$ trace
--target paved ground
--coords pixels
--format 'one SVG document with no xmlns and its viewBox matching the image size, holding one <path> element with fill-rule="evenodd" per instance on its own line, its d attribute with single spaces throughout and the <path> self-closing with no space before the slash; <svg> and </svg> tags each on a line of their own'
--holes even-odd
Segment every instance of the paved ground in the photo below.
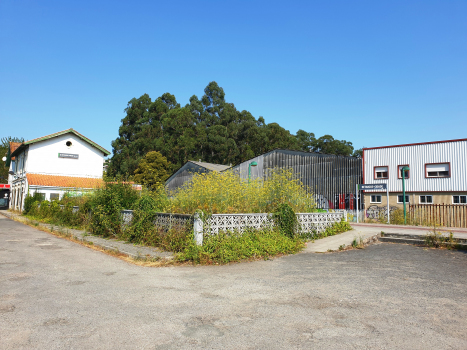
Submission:
<svg viewBox="0 0 467 350">
<path fill-rule="evenodd" d="M 334 251 L 339 249 L 340 246 L 351 246 L 354 239 L 365 242 L 372 239 L 382 232 L 389 233 L 397 233 L 406 235 L 425 236 L 434 230 L 428 227 L 419 227 L 396 225 L 379 224 L 351 223 L 353 230 L 335 236 L 331 236 L 308 243 L 305 252 L 309 252 L 322 253 L 330 250 Z M 439 231 L 447 235 L 449 231 L 452 232 L 455 238 L 460 238 L 467 239 L 467 229 L 457 228 L 444 228 Z"/>
<path fill-rule="evenodd" d="M 108 239 L 97 236 L 90 235 L 83 230 L 78 230 L 66 228 L 61 228 L 54 225 L 36 222 L 38 226 L 40 226 L 49 230 L 51 229 L 57 231 L 62 230 L 62 232 L 71 234 L 75 239 L 86 242 L 91 242 L 95 246 L 108 250 L 114 250 L 133 258 L 138 258 L 142 257 L 149 258 L 155 258 L 170 259 L 173 257 L 172 253 L 164 251 L 155 247 L 148 247 L 108 238 Z M 24 222 L 28 221 L 29 219 L 19 214 L 10 211 L 2 210 L 0 213 L 0 217 L 3 216 Z"/>
<path fill-rule="evenodd" d="M 365 249 L 323 254 L 303 253 L 271 260 L 221 266 L 153 268 L 139 267 L 13 221 L 0 216 L 0 349 L 311 349 L 467 349 L 467 253 L 455 251 L 426 249 L 407 245 L 375 244 Z"/>
</svg>

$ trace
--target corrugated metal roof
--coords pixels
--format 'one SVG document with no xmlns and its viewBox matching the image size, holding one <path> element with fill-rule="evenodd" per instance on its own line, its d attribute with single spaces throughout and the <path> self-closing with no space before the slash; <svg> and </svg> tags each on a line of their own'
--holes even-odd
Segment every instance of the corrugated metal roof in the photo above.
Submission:
<svg viewBox="0 0 467 350">
<path fill-rule="evenodd" d="M 227 169 L 231 167 L 230 166 L 218 164 L 204 162 L 194 161 L 188 161 L 205 168 L 209 170 L 215 171 L 219 172 Z"/>
</svg>

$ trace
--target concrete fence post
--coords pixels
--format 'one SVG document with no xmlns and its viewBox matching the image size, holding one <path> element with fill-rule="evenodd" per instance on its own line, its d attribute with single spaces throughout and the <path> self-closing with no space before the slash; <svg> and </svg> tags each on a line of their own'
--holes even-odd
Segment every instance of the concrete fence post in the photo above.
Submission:
<svg viewBox="0 0 467 350">
<path fill-rule="evenodd" d="M 344 221 L 347 222 L 348 220 L 347 214 L 347 210 L 345 210 L 343 211 L 344 215 Z"/>
<path fill-rule="evenodd" d="M 203 243 L 203 222 L 201 218 L 200 217 L 199 213 L 195 213 L 194 216 L 194 226 L 193 224 L 194 230 L 194 239 L 196 244 L 198 245 L 202 245 Z"/>
</svg>

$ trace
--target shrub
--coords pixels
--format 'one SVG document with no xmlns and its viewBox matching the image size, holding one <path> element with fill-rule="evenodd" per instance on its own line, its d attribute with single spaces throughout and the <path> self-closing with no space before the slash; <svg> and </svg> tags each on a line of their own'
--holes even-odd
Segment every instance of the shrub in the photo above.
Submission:
<svg viewBox="0 0 467 350">
<path fill-rule="evenodd" d="M 288 254 L 295 253 L 302 249 L 304 245 L 303 240 L 288 237 L 284 235 L 278 230 L 257 230 L 249 229 L 242 234 L 228 233 L 222 233 L 215 235 L 205 237 L 204 241 L 202 246 L 197 246 L 193 240 L 193 233 L 189 237 L 188 244 L 182 252 L 176 255 L 177 261 L 192 261 L 196 263 L 206 264 L 221 263 L 223 264 L 235 261 L 252 258 L 265 258 L 281 254 Z"/>
<path fill-rule="evenodd" d="M 89 205 L 92 209 L 92 214 L 90 222 L 90 229 L 94 234 L 101 235 L 105 237 L 112 236 L 118 237 L 122 233 L 121 216 L 120 211 L 123 209 L 132 209 L 139 198 L 139 194 L 130 184 L 120 183 L 106 183 L 104 187 L 95 191 L 90 201 Z"/>
<path fill-rule="evenodd" d="M 279 204 L 286 203 L 296 212 L 310 212 L 315 210 L 316 206 L 312 194 L 308 193 L 302 183 L 296 177 L 291 169 L 280 169 L 269 172 L 267 180 L 257 179 L 253 180 L 249 183 L 231 171 L 219 173 L 214 171 L 206 174 L 194 174 L 191 182 L 186 183 L 178 192 L 171 194 L 168 211 L 172 212 L 193 214 L 196 210 L 202 210 L 211 213 L 247 213 L 272 212 Z"/>
<path fill-rule="evenodd" d="M 335 223 L 331 226 L 326 228 L 323 232 L 319 233 L 316 234 L 315 237 L 320 238 L 324 238 L 324 237 L 336 235 L 347 231 L 352 230 L 352 229 L 351 225 L 347 222 L 343 220 L 341 222 Z"/>
<path fill-rule="evenodd" d="M 36 202 L 40 203 L 41 202 L 43 197 L 42 196 L 40 193 L 35 192 L 33 195 L 27 194 L 24 203 L 24 209 L 23 214 L 28 214 L 34 209 L 38 206 L 34 203 Z"/>
<path fill-rule="evenodd" d="M 285 203 L 280 203 L 277 208 L 273 215 L 273 217 L 276 227 L 285 235 L 291 238 L 293 238 L 295 234 L 298 221 L 297 222 L 297 217 L 295 213 L 289 204 Z"/>
</svg>

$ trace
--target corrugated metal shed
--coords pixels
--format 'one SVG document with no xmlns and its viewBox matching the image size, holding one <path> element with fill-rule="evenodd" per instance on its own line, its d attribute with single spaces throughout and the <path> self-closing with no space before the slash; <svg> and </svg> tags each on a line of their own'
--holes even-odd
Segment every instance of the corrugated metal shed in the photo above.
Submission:
<svg viewBox="0 0 467 350">
<path fill-rule="evenodd" d="M 402 192 L 402 181 L 398 173 L 398 167 L 401 165 L 408 165 L 410 169 L 409 177 L 406 181 L 406 191 L 411 192 L 422 192 L 467 191 L 467 139 L 455 140 L 382 147 L 364 149 L 364 183 L 368 184 L 377 183 L 387 183 L 390 192 Z M 450 176 L 446 177 L 426 177 L 426 165 L 435 163 L 449 164 Z M 375 167 L 388 167 L 388 179 L 375 179 L 374 170 Z"/>
<path fill-rule="evenodd" d="M 248 170 L 249 166 L 254 160 L 259 164 L 255 167 L 251 167 L 251 178 L 254 179 L 258 177 L 267 178 L 269 171 L 279 168 L 292 168 L 307 189 L 315 195 L 319 207 L 324 208 L 332 208 L 343 207 L 339 204 L 344 199 L 346 208 L 355 206 L 348 201 L 353 201 L 353 195 L 355 192 L 356 184 L 362 182 L 362 160 L 355 157 L 346 157 L 315 153 L 286 150 L 278 149 L 251 159 L 232 168 L 235 171 L 244 179 L 248 179 Z"/>
<path fill-rule="evenodd" d="M 205 173 L 212 171 L 216 171 L 219 172 L 227 169 L 231 167 L 224 165 L 202 162 L 192 161 L 188 161 L 166 181 L 166 186 L 167 190 L 172 191 L 176 190 L 180 187 L 187 182 L 190 182 L 194 174 L 196 173 L 200 174 Z"/>
</svg>

